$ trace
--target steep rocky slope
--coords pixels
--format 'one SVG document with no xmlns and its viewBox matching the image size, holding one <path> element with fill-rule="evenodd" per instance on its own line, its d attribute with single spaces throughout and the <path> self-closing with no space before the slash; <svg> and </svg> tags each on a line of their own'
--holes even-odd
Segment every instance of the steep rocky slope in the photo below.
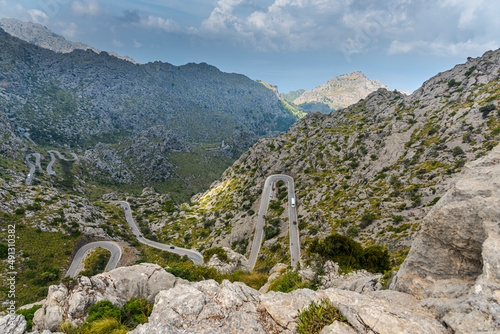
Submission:
<svg viewBox="0 0 500 334">
<path fill-rule="evenodd" d="M 97 53 L 101 53 L 101 51 L 83 43 L 68 41 L 63 36 L 56 34 L 44 26 L 36 23 L 20 21 L 20 20 L 9 18 L 0 18 L 0 28 L 4 29 L 9 34 L 30 43 L 56 52 L 67 53 L 77 49 L 86 50 L 91 50 Z M 121 56 L 113 52 L 108 53 L 118 58 L 126 60 L 136 64 L 137 62 L 127 56 Z"/>
<path fill-rule="evenodd" d="M 343 75 L 333 78 L 326 83 L 311 90 L 306 91 L 302 90 L 292 92 L 282 95 L 288 100 L 303 109 L 309 111 L 320 111 L 324 113 L 328 113 L 332 110 L 348 107 L 348 106 L 357 102 L 378 89 L 383 88 L 389 88 L 377 80 L 368 79 L 364 74 L 358 71 L 347 75 Z"/>
<path fill-rule="evenodd" d="M 445 193 L 467 162 L 481 157 L 497 145 L 500 126 L 498 112 L 500 51 L 492 51 L 432 78 L 410 96 L 381 89 L 351 107 L 325 115 L 314 113 L 297 122 L 284 134 L 272 139 L 262 139 L 238 159 L 208 191 L 193 197 L 190 205 L 182 206 L 177 213 L 171 214 L 162 227 L 156 227 L 157 235 L 162 239 L 185 243 L 180 237 L 189 234 L 189 245 L 195 247 L 230 246 L 243 252 L 248 251 L 264 179 L 271 174 L 284 173 L 295 178 L 299 226 L 303 247 L 314 237 L 324 237 L 333 231 L 349 235 L 366 244 L 386 244 L 392 253 L 409 247 L 421 227 L 422 219 Z M 287 258 L 287 233 L 286 211 L 269 211 L 270 219 L 280 233 L 265 242 L 259 265 L 269 265 Z M 276 195 L 284 207 L 287 199 L 280 190 Z"/>
<path fill-rule="evenodd" d="M 242 75 L 224 73 L 205 63 L 179 66 L 158 62 L 141 65 L 118 59 L 104 52 L 97 54 L 91 50 L 76 50 L 66 54 L 56 53 L 19 40 L 0 30 L 0 111 L 5 112 L 12 129 L 29 133 L 36 144 L 44 146 L 71 147 L 78 149 L 78 153 L 89 150 L 83 157 L 80 176 L 93 181 L 97 179 L 111 184 L 158 185 L 168 186 L 169 177 L 176 176 L 177 185 L 188 186 L 190 193 L 205 188 L 246 149 L 262 136 L 273 136 L 287 129 L 298 117 L 282 104 L 274 91 Z M 215 171 L 200 182 L 185 180 L 207 170 Z M 109 146 L 95 146 L 98 142 Z"/>
</svg>

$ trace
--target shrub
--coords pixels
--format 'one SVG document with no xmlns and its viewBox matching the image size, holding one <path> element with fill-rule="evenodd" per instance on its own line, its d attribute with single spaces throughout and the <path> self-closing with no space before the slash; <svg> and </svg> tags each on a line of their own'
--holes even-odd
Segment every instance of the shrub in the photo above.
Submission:
<svg viewBox="0 0 500 334">
<path fill-rule="evenodd" d="M 176 206 L 174 201 L 171 199 L 166 199 L 164 203 L 164 210 L 167 212 L 172 212 L 176 210 Z"/>
<path fill-rule="evenodd" d="M 374 213 L 370 212 L 365 212 L 362 217 L 360 226 L 361 228 L 365 228 L 374 222 L 376 218 L 376 216 Z"/>
<path fill-rule="evenodd" d="M 31 331 L 33 323 L 34 313 L 43 306 L 41 305 L 34 305 L 34 306 L 28 309 L 21 309 L 16 311 L 16 314 L 22 315 L 25 317 L 27 324 L 26 331 Z"/>
<path fill-rule="evenodd" d="M 280 229 L 281 228 L 270 225 L 267 225 L 263 227 L 264 233 L 265 234 L 264 236 L 265 240 L 268 240 L 273 238 L 278 235 L 279 235 L 280 231 Z"/>
<path fill-rule="evenodd" d="M 403 216 L 399 215 L 393 215 L 392 218 L 394 222 L 395 223 L 399 223 L 403 221 L 404 220 Z"/>
<path fill-rule="evenodd" d="M 0 244 L 0 259 L 7 259 L 8 255 L 8 246 L 4 244 Z"/>
<path fill-rule="evenodd" d="M 341 268 L 346 270 L 353 269 L 361 269 L 361 264 L 363 256 L 363 248 L 359 243 L 349 237 L 338 234 L 332 234 L 323 239 L 324 240 L 313 239 L 309 247 L 309 252 L 318 254 L 324 258 L 338 263 Z"/>
<path fill-rule="evenodd" d="M 295 271 L 288 271 L 280 276 L 275 280 L 271 284 L 269 290 L 272 291 L 277 291 L 287 293 L 297 289 L 303 288 L 307 288 L 307 283 L 303 282 L 298 272 L 294 270 Z"/>
<path fill-rule="evenodd" d="M 374 273 L 382 273 L 391 269 L 390 262 L 390 256 L 386 247 L 378 245 L 374 245 L 365 247 L 363 257 L 364 259 L 362 264 L 364 269 Z"/>
<path fill-rule="evenodd" d="M 463 155 L 464 153 L 463 149 L 459 146 L 457 146 L 452 149 L 452 155 L 455 157 L 459 155 Z"/>
<path fill-rule="evenodd" d="M 321 332 L 324 327 L 331 324 L 335 321 L 339 321 L 348 323 L 343 315 L 331 302 L 328 298 L 324 298 L 318 304 L 314 301 L 305 309 L 298 312 L 296 332 L 298 334 L 316 334 Z"/>
<path fill-rule="evenodd" d="M 108 318 L 112 318 L 117 320 L 121 320 L 121 312 L 119 308 L 115 306 L 108 300 L 102 300 L 91 306 L 88 310 L 88 316 L 86 321 L 89 323 L 98 320 Z"/>
<path fill-rule="evenodd" d="M 496 106 L 493 104 L 489 104 L 484 106 L 483 106 L 478 110 L 482 113 L 482 117 L 485 118 L 487 117 L 492 110 L 496 109 Z"/>
<path fill-rule="evenodd" d="M 228 257 L 226 252 L 223 248 L 219 247 L 215 247 L 205 250 L 203 257 L 204 258 L 204 262 L 208 262 L 211 259 L 214 254 L 217 255 L 218 259 L 222 261 L 227 262 L 228 261 Z"/>
<path fill-rule="evenodd" d="M 18 215 L 23 215 L 25 213 L 25 209 L 21 208 L 19 208 L 15 210 L 15 214 Z"/>
<path fill-rule="evenodd" d="M 129 328 L 134 328 L 141 324 L 147 322 L 154 306 L 146 301 L 146 300 L 138 298 L 131 298 L 121 309 L 121 322 Z"/>
<path fill-rule="evenodd" d="M 346 233 L 349 237 L 353 237 L 358 236 L 359 232 L 358 228 L 354 225 L 352 225 L 347 229 Z"/>
<path fill-rule="evenodd" d="M 98 247 L 89 257 L 84 260 L 84 266 L 85 270 L 82 271 L 78 274 L 81 275 L 90 277 L 103 272 L 111 256 L 110 252 L 104 248 Z"/>
<path fill-rule="evenodd" d="M 390 260 L 388 252 L 385 247 L 376 245 L 367 247 L 364 250 L 360 243 L 359 243 L 349 237 L 334 233 L 322 240 L 314 239 L 312 240 L 308 249 L 309 253 L 319 254 L 321 258 L 320 262 L 324 262 L 330 260 L 338 263 L 340 268 L 345 272 L 353 270 L 365 269 L 374 272 L 383 272 L 390 269 Z"/>
</svg>

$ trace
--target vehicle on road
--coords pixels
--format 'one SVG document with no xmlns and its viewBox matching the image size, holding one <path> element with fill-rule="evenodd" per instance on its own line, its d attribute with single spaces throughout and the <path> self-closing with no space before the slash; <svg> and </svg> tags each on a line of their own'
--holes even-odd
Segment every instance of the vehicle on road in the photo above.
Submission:
<svg viewBox="0 0 500 334">
<path fill-rule="evenodd" d="M 297 222 L 295 221 L 292 222 L 294 223 L 292 224 L 297 225 Z"/>
<path fill-rule="evenodd" d="M 263 218 L 266 218 L 265 214 L 264 216 L 263 214 Z"/>
<path fill-rule="evenodd" d="M 142 235 L 140 233 L 139 237 L 142 238 Z"/>
<path fill-rule="evenodd" d="M 272 197 L 274 196 L 270 195 L 270 199 L 274 198 Z"/>
<path fill-rule="evenodd" d="M 127 207 L 125 207 L 125 210 L 127 210 Z"/>
<path fill-rule="evenodd" d="M 170 246 L 170 249 L 175 249 L 175 247 L 174 246 Z"/>
<path fill-rule="evenodd" d="M 295 199 L 293 196 L 291 199 L 291 207 L 294 208 L 295 206 Z"/>
</svg>

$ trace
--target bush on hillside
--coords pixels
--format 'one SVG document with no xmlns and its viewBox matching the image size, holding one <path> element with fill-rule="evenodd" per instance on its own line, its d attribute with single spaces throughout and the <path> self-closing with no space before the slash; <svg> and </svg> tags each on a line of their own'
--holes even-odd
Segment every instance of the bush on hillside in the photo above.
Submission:
<svg viewBox="0 0 500 334">
<path fill-rule="evenodd" d="M 208 262 L 212 257 L 213 255 L 217 255 L 218 259 L 224 262 L 228 262 L 228 257 L 226 252 L 223 248 L 219 247 L 215 247 L 205 250 L 203 257 L 204 258 L 204 262 Z"/>
<path fill-rule="evenodd" d="M 314 301 L 305 309 L 298 312 L 297 321 L 296 334 L 317 334 L 321 332 L 324 327 L 331 324 L 335 321 L 339 321 L 348 323 L 341 311 L 334 306 L 328 298 L 324 298 L 318 303 Z"/>
<path fill-rule="evenodd" d="M 324 262 L 328 260 L 338 263 L 340 268 L 345 272 L 353 270 L 365 269 L 372 272 L 383 272 L 390 269 L 390 255 L 385 247 L 376 245 L 363 248 L 359 243 L 347 236 L 334 233 L 321 240 L 317 238 L 313 239 L 310 244 L 308 250 L 309 254 L 316 254 L 321 257 L 320 261 Z"/>
</svg>

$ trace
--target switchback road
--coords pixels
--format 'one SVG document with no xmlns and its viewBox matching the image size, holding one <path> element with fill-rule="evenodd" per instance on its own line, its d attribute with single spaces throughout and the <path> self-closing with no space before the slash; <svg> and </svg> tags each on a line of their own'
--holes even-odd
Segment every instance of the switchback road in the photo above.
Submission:
<svg viewBox="0 0 500 334">
<path fill-rule="evenodd" d="M 112 254 L 105 268 L 106 271 L 114 269 L 121 258 L 122 254 L 121 247 L 117 243 L 109 241 L 99 241 L 97 242 L 93 242 L 85 245 L 80 248 L 74 258 L 69 269 L 66 274 L 66 276 L 74 277 L 77 276 L 80 271 L 83 270 L 83 258 L 86 252 L 94 248 L 99 247 L 107 249 Z"/>
</svg>

